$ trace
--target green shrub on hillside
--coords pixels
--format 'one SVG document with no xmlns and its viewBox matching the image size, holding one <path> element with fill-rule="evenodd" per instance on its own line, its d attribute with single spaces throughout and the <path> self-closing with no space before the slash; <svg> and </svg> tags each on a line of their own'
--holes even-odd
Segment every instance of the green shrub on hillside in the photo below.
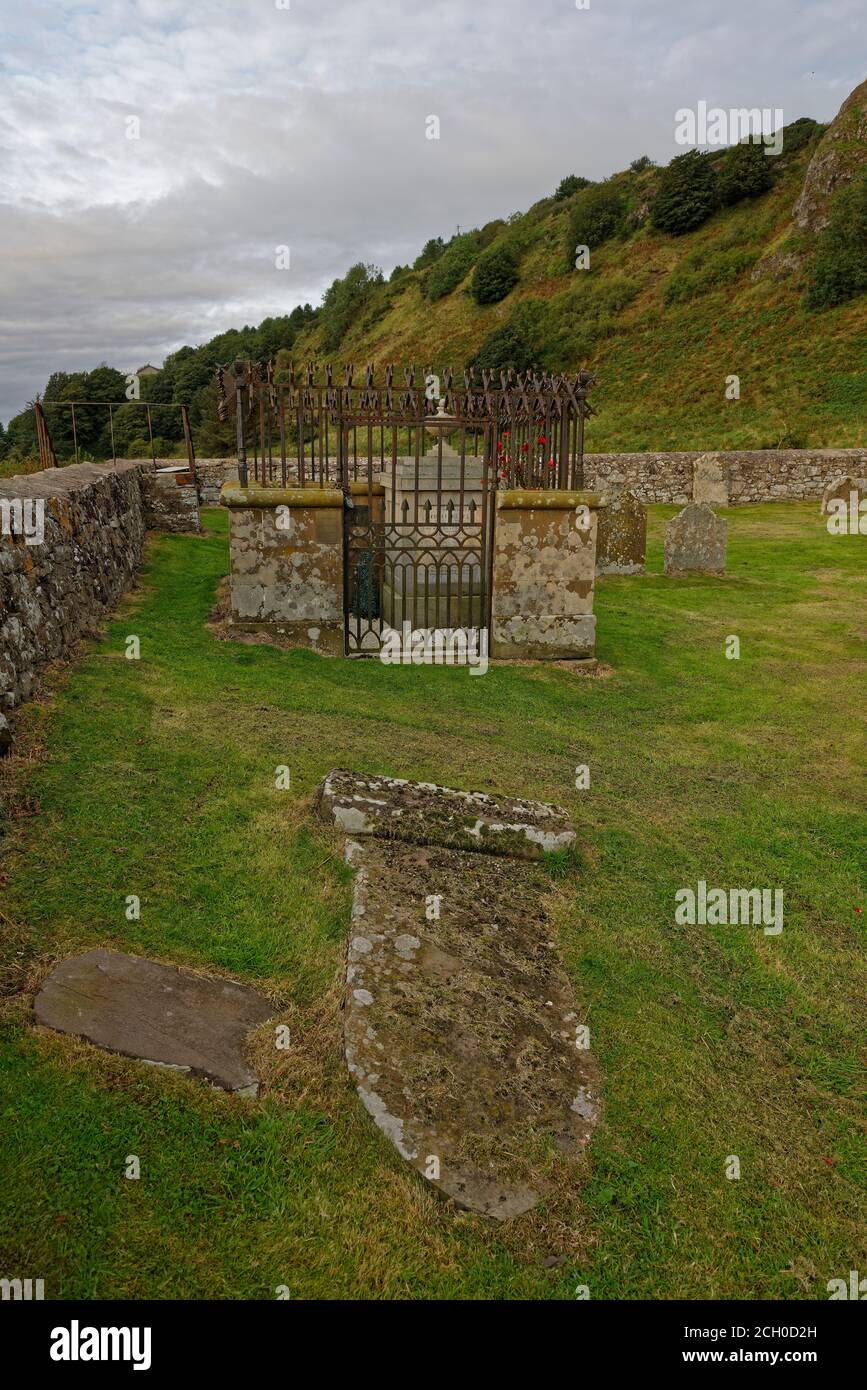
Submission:
<svg viewBox="0 0 867 1390">
<path fill-rule="evenodd" d="M 568 265 L 570 269 L 574 266 L 577 245 L 587 245 L 592 251 L 623 229 L 626 203 L 623 193 L 612 183 L 607 182 L 584 189 L 576 199 L 570 216 L 567 240 Z"/>
<path fill-rule="evenodd" d="M 382 273 L 377 266 L 358 263 L 347 272 L 346 277 L 334 281 L 324 295 L 321 313 L 321 320 L 323 325 L 322 346 L 326 353 L 336 352 L 349 328 L 370 302 L 375 287 L 383 283 Z"/>
<path fill-rule="evenodd" d="M 814 135 L 824 132 L 827 127 L 810 118 L 802 117 L 783 128 L 783 155 L 790 155 L 796 153 L 810 142 Z"/>
<path fill-rule="evenodd" d="M 610 278 L 593 281 L 587 276 L 577 277 L 574 287 L 568 292 L 540 304 L 540 310 L 532 324 L 532 339 L 537 366 L 551 370 L 561 370 L 564 364 L 574 365 L 592 359 L 600 342 L 614 335 L 623 325 L 618 315 L 637 297 L 641 287 L 637 279 L 624 275 L 615 275 Z"/>
<path fill-rule="evenodd" d="M 495 303 L 503 299 L 511 290 L 519 279 L 518 263 L 514 252 L 506 246 L 493 248 L 484 254 L 477 263 L 470 286 L 471 292 L 477 304 L 482 305 Z"/>
<path fill-rule="evenodd" d="M 582 189 L 591 186 L 591 181 L 581 176 L 569 175 L 560 182 L 554 195 L 555 201 L 563 201 Z"/>
<path fill-rule="evenodd" d="M 473 357 L 468 361 L 467 366 L 472 370 L 480 371 L 486 370 L 498 373 L 502 370 L 512 369 L 518 372 L 524 372 L 530 369 L 533 364 L 533 351 L 530 343 L 512 322 L 498 327 L 486 337 Z"/>
<path fill-rule="evenodd" d="M 717 185 L 720 202 L 730 206 L 744 198 L 758 196 L 768 190 L 772 181 L 771 163 L 761 142 L 750 141 L 733 146 L 726 150 L 719 167 Z"/>
<path fill-rule="evenodd" d="M 867 292 L 867 172 L 836 196 L 833 202 L 829 223 L 820 234 L 805 299 L 807 307 L 814 310 L 828 309 Z"/>
<path fill-rule="evenodd" d="M 425 288 L 425 293 L 429 299 L 436 301 L 446 296 L 456 288 L 469 272 L 478 253 L 478 234 L 474 232 L 455 236 L 429 272 Z"/>
<path fill-rule="evenodd" d="M 445 245 L 441 237 L 428 239 L 422 251 L 413 263 L 413 270 L 421 270 L 434 263 L 444 253 Z"/>
<path fill-rule="evenodd" d="M 623 274 L 614 274 L 594 286 L 592 298 L 593 311 L 597 314 L 618 314 L 632 302 L 641 291 L 640 281 Z"/>
<path fill-rule="evenodd" d="M 650 212 L 651 224 L 659 230 L 678 236 L 683 235 L 695 229 L 708 219 L 718 204 L 716 177 L 711 156 L 691 150 L 677 157 L 661 172 L 658 190 Z"/>
<path fill-rule="evenodd" d="M 480 249 L 486 249 L 499 235 L 506 224 L 503 218 L 497 218 L 485 224 L 478 234 L 478 244 Z"/>
</svg>

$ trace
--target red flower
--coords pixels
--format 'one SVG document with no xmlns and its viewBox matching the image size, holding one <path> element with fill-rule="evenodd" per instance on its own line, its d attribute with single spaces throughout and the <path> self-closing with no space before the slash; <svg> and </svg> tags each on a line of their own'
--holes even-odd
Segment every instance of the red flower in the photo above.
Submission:
<svg viewBox="0 0 867 1390">
<path fill-rule="evenodd" d="M 504 445 L 502 441 L 499 441 L 497 447 L 498 453 L 502 453 L 504 449 Z"/>
<path fill-rule="evenodd" d="M 544 445 L 546 442 L 546 438 L 544 435 L 540 435 L 538 441 L 538 443 Z"/>
<path fill-rule="evenodd" d="M 555 461 L 553 458 L 549 458 L 547 467 L 552 470 L 555 466 Z"/>
<path fill-rule="evenodd" d="M 526 441 L 522 446 L 522 452 L 526 453 L 529 449 L 529 445 Z"/>
</svg>

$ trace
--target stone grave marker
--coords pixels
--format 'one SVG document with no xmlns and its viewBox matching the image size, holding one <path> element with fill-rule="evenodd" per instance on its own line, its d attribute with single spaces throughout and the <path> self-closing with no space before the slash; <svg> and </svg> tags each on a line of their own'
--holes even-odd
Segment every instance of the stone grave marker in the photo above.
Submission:
<svg viewBox="0 0 867 1390">
<path fill-rule="evenodd" d="M 647 520 L 647 508 L 631 490 L 617 487 L 605 489 L 603 500 L 607 503 L 599 512 L 596 554 L 596 574 L 630 575 L 643 573 L 645 569 Z"/>
<path fill-rule="evenodd" d="M 826 487 L 823 493 L 821 505 L 821 515 L 827 515 L 831 511 L 830 502 L 843 500 L 849 507 L 851 493 L 856 492 L 859 503 L 867 497 L 867 479 L 855 478 L 848 476 L 843 476 L 832 480 Z"/>
<path fill-rule="evenodd" d="M 704 454 L 696 459 L 693 466 L 693 502 L 706 504 L 711 507 L 729 507 L 729 477 L 728 468 L 718 454 Z"/>
<path fill-rule="evenodd" d="M 346 834 L 345 857 L 356 871 L 344 994 L 344 1049 L 346 1064 L 363 1106 L 400 1153 L 431 1185 L 464 1207 L 503 1221 L 527 1211 L 543 1199 L 550 1176 L 544 1151 L 580 1157 L 600 1118 L 599 1076 L 581 1006 L 563 966 L 544 904 L 551 882 L 538 861 L 546 850 L 569 848 L 575 837 L 565 812 L 554 806 L 340 771 L 320 785 L 318 813 Z"/>
<path fill-rule="evenodd" d="M 258 1078 L 245 1059 L 244 1050 L 248 1033 L 276 1014 L 275 1006 L 252 989 L 225 979 L 209 977 L 121 952 L 98 949 L 63 960 L 50 973 L 35 1000 L 36 1020 L 51 1029 L 85 1038 L 104 1049 L 203 1077 L 224 1090 L 253 1097 L 258 1091 Z"/>
<path fill-rule="evenodd" d="M 707 504 L 690 503 L 666 526 L 664 553 L 664 566 L 666 575 L 703 574 L 725 574 L 726 565 L 727 522 L 716 515 Z"/>
</svg>

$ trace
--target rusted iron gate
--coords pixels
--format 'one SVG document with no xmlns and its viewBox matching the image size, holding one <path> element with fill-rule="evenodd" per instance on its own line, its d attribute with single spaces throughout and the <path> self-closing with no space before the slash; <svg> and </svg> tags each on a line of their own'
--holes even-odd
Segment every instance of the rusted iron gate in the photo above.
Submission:
<svg viewBox="0 0 867 1390">
<path fill-rule="evenodd" d="M 234 403 L 239 481 L 267 486 L 338 486 L 345 500 L 345 626 L 347 655 L 376 653 L 388 629 L 419 631 L 487 628 L 490 604 L 494 494 L 498 488 L 546 489 L 583 487 L 584 432 L 593 377 L 584 371 L 569 377 L 501 374 L 496 385 L 491 374 L 454 376 L 406 368 L 397 380 L 394 367 L 386 367 L 380 384 L 370 366 L 356 383 L 352 366 L 344 368 L 339 382 L 330 366 L 317 378 L 316 367 L 288 368 L 283 381 L 275 382 L 273 367 L 239 363 L 218 369 L 223 420 Z"/>
<path fill-rule="evenodd" d="M 58 460 L 49 427 L 46 412 L 69 412 L 71 428 L 74 460 L 78 463 L 80 454 L 76 410 L 106 409 L 108 419 L 113 462 L 117 461 L 114 431 L 114 412 L 122 407 L 131 407 L 144 410 L 147 426 L 152 461 L 156 464 L 152 411 L 158 411 L 180 413 L 186 451 L 188 469 L 194 482 L 196 476 L 195 453 L 187 406 L 182 404 L 151 402 L 127 399 L 120 401 L 99 401 L 79 400 L 35 402 L 33 406 L 41 468 L 56 467 Z"/>
</svg>

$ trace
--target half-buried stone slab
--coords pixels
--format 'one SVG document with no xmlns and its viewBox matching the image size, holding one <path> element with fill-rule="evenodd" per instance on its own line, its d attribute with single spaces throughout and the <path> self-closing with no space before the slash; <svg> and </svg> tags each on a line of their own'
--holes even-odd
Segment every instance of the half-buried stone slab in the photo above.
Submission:
<svg viewBox="0 0 867 1390">
<path fill-rule="evenodd" d="M 379 776 L 365 776 L 338 769 L 327 776 L 319 787 L 317 804 L 320 814 L 354 836 L 369 834 L 416 843 L 431 843 L 459 849 L 479 850 L 525 858 L 539 858 L 546 852 L 572 846 L 576 836 L 562 807 L 517 799 L 495 799 L 483 793 L 470 793 L 429 784 Z"/>
<path fill-rule="evenodd" d="M 583 1045 L 583 1017 L 562 966 L 543 905 L 551 883 L 540 865 L 497 854 L 387 839 L 392 820 L 384 815 L 370 819 L 373 835 L 348 840 L 346 857 L 356 871 L 345 990 L 344 1039 L 346 1062 L 364 1106 L 405 1159 L 429 1181 L 463 1207 L 504 1220 L 528 1211 L 543 1197 L 565 1155 L 581 1153 L 599 1119 L 599 1079 L 594 1057 Z M 398 783 L 413 790 L 403 803 L 422 809 L 423 785 Z M 330 799 L 323 794 L 319 807 L 328 816 Z M 526 817 L 534 815 L 534 803 L 522 803 Z M 436 803 L 441 788 L 429 792 Z"/>
<path fill-rule="evenodd" d="M 37 1021 L 55 1030 L 85 1038 L 104 1049 L 200 1076 L 228 1091 L 251 1096 L 258 1094 L 258 1079 L 244 1057 L 247 1034 L 274 1015 L 276 1009 L 254 990 L 227 980 L 204 976 L 132 955 L 99 949 L 64 960 L 50 973 L 34 1002 Z"/>
</svg>

